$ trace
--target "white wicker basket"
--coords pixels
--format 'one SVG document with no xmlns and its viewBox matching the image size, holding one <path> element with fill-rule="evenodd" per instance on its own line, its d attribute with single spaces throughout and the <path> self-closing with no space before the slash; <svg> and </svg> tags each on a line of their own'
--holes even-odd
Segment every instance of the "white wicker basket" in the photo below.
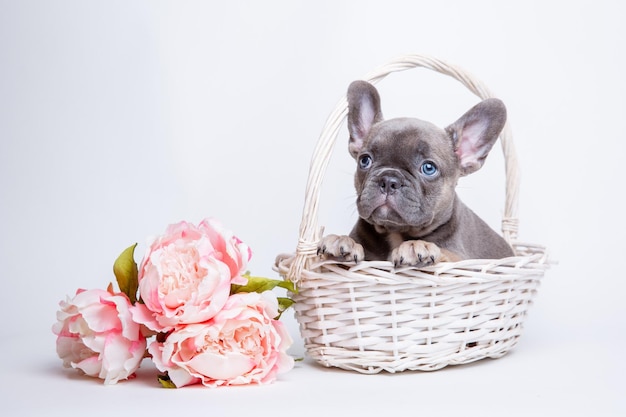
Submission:
<svg viewBox="0 0 626 417">
<path fill-rule="evenodd" d="M 496 260 L 475 259 L 452 263 L 440 263 L 430 267 L 395 269 L 389 261 L 366 261 L 356 264 L 322 260 L 317 255 L 317 246 L 323 231 L 317 224 L 317 213 L 320 185 L 339 131 L 347 115 L 347 102 L 344 96 L 328 119 L 315 150 L 310 168 L 300 233 L 295 255 L 278 255 L 275 268 L 282 276 L 297 283 L 298 293 L 294 295 L 296 316 L 308 355 L 321 364 L 365 373 L 396 372 L 407 370 L 436 370 L 449 365 L 469 363 L 480 359 L 501 357 L 516 345 L 521 334 L 524 320 L 548 264 L 545 247 L 517 242 L 518 169 L 510 129 L 507 123 L 500 138 L 505 159 L 506 193 L 502 226 L 503 236 L 514 247 L 515 257 Z M 394 60 L 363 78 L 374 84 L 391 73 L 417 67 L 422 67 L 453 77 L 482 99 L 493 96 L 483 84 L 460 68 L 431 57 L 419 55 L 407 55 Z"/>
</svg>

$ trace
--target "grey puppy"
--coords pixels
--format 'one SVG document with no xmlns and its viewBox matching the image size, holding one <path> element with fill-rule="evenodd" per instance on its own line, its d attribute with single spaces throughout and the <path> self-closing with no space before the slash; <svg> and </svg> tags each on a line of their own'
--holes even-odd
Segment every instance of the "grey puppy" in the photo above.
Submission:
<svg viewBox="0 0 626 417">
<path fill-rule="evenodd" d="M 378 91 L 367 81 L 355 81 L 348 87 L 348 105 L 349 152 L 357 162 L 355 181 L 359 218 L 349 236 L 327 235 L 319 242 L 318 253 L 322 256 L 345 260 L 389 260 L 396 266 L 425 266 L 443 261 L 456 261 L 464 259 L 493 259 L 513 256 L 512 249 L 501 236 L 494 231 L 459 199 L 455 190 L 458 178 L 479 170 L 506 122 L 506 108 L 499 99 L 486 99 L 469 110 L 460 118 L 445 129 L 415 118 L 383 119 Z"/>
</svg>

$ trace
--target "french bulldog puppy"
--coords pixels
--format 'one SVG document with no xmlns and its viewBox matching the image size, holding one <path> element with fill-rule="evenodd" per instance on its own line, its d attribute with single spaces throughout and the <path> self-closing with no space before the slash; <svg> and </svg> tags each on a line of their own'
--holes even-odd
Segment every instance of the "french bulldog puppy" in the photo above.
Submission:
<svg viewBox="0 0 626 417">
<path fill-rule="evenodd" d="M 445 129 L 415 118 L 383 119 L 378 91 L 367 81 L 354 81 L 347 91 L 348 107 L 349 152 L 358 164 L 354 182 L 357 194 L 356 202 L 359 218 L 349 236 L 329 235 L 323 237 L 318 246 L 318 255 L 341 260 L 390 260 L 395 267 L 410 266 L 427 266 L 438 262 L 468 259 L 493 259 L 513 256 L 513 251 L 504 239 L 461 202 L 455 191 L 458 179 L 480 169 L 504 126 L 506 119 L 506 108 L 500 100 L 491 98 L 479 103 Z"/>
</svg>

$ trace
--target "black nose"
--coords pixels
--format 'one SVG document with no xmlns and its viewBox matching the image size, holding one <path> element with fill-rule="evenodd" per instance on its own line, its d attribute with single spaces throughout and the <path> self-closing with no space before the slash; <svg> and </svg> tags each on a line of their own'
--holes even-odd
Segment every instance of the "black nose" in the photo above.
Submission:
<svg viewBox="0 0 626 417">
<path fill-rule="evenodd" d="M 394 176 L 386 175 L 380 178 L 379 186 L 381 191 L 385 194 L 392 194 L 401 188 L 401 184 L 399 179 Z"/>
</svg>

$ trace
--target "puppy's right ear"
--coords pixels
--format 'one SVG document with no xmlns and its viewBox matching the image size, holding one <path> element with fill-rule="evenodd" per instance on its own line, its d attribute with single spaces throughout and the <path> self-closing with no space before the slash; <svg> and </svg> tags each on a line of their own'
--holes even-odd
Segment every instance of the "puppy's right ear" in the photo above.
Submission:
<svg viewBox="0 0 626 417">
<path fill-rule="evenodd" d="M 365 81 L 358 80 L 351 83 L 348 89 L 347 95 L 348 105 L 348 127 L 350 135 L 349 148 L 349 153 L 356 159 L 362 148 L 365 140 L 373 124 L 383 120 L 380 103 L 380 98 L 377 90 L 373 85 Z"/>
<path fill-rule="evenodd" d="M 501 132 L 505 124 L 507 116 L 505 105 L 497 98 L 488 98 L 474 106 L 455 122 L 446 129 L 453 141 L 456 154 L 458 158 L 461 175 L 467 175 L 479 169 L 483 164 L 488 154 Z"/>
</svg>

